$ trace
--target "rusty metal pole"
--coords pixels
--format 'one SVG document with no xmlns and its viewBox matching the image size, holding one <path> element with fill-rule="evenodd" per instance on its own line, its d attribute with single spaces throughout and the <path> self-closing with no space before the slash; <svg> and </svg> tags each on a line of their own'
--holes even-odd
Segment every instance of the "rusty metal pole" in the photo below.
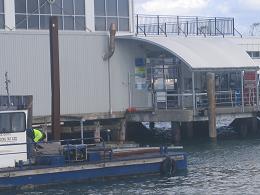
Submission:
<svg viewBox="0 0 260 195">
<path fill-rule="evenodd" d="M 59 64 L 59 52 L 58 31 L 58 17 L 56 16 L 51 16 L 50 19 L 49 27 L 50 35 L 50 50 L 51 70 L 51 78 L 52 98 L 52 135 L 54 140 L 60 140 L 61 136 L 60 117 L 60 85 Z"/>
<path fill-rule="evenodd" d="M 213 73 L 207 73 L 207 86 L 208 104 L 208 110 L 209 128 L 209 136 L 210 138 L 215 139 L 217 138 L 216 125 L 216 108 L 215 91 L 215 74 Z"/>
</svg>

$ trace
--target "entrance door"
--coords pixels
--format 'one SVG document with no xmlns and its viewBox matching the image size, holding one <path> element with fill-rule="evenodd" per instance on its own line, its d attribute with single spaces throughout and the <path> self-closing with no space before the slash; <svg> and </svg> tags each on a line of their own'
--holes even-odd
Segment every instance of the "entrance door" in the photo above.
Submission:
<svg viewBox="0 0 260 195">
<path fill-rule="evenodd" d="M 153 100 L 154 102 L 154 106 L 155 106 L 159 109 L 167 109 L 174 108 L 178 106 L 178 97 L 179 79 L 178 67 L 172 63 L 173 64 L 166 64 L 163 60 L 156 63 L 153 63 L 149 64 L 147 72 L 149 83 L 150 81 L 151 91 L 153 92 L 154 96 Z"/>
</svg>

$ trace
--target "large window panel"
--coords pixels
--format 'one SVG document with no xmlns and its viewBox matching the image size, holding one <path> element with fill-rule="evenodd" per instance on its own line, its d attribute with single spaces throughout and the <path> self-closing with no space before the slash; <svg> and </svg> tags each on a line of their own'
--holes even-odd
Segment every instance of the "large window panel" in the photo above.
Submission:
<svg viewBox="0 0 260 195">
<path fill-rule="evenodd" d="M 27 10 L 29 14 L 38 14 L 39 13 L 38 0 L 27 0 Z"/>
<path fill-rule="evenodd" d="M 106 18 L 104 17 L 96 17 L 95 20 L 95 29 L 98 31 L 106 31 Z"/>
<path fill-rule="evenodd" d="M 118 19 L 115 17 L 110 17 L 108 18 L 107 19 L 107 30 L 109 30 L 112 23 L 116 24 L 118 30 Z"/>
<path fill-rule="evenodd" d="M 95 16 L 104 16 L 106 15 L 105 8 L 105 0 L 94 0 L 95 14 Z"/>
<path fill-rule="evenodd" d="M 26 29 L 27 27 L 27 19 L 26 15 L 17 15 L 15 16 L 16 24 L 16 28 L 19 29 Z"/>
<path fill-rule="evenodd" d="M 51 4 L 46 0 L 15 0 L 16 28 L 19 29 L 49 29 L 49 17 L 54 15 L 59 17 L 59 30 L 86 30 L 85 19 L 85 1 L 88 2 L 87 0 L 56 0 Z M 1 16 L 1 2 L 5 0 L 0 0 L 0 18 Z"/>
<path fill-rule="evenodd" d="M 41 6 L 40 10 L 40 14 L 50 14 L 51 13 L 50 10 L 50 3 L 49 5 L 48 1 L 44 0 L 40 0 L 40 8 Z"/>
<path fill-rule="evenodd" d="M 4 0 L 0 0 L 0 29 L 4 29 L 5 27 L 4 11 Z"/>
<path fill-rule="evenodd" d="M 26 13 L 26 0 L 15 0 L 15 12 L 18 13 Z"/>
<path fill-rule="evenodd" d="M 120 16 L 129 17 L 129 4 L 128 0 L 118 0 L 118 13 L 119 11 L 118 15 Z"/>
<path fill-rule="evenodd" d="M 129 31 L 129 0 L 95 0 L 95 5 L 94 3 L 95 9 L 95 30 L 97 31 L 101 31 L 108 30 L 112 22 L 116 24 L 119 31 Z M 105 17 L 105 22 L 104 20 Z"/>
<path fill-rule="evenodd" d="M 129 19 L 127 18 L 120 18 L 119 21 L 119 31 L 129 31 Z"/>
<path fill-rule="evenodd" d="M 83 16 L 75 16 L 75 29 L 78 30 L 85 30 L 85 17 Z"/>
<path fill-rule="evenodd" d="M 60 0 L 55 0 L 55 1 L 52 5 L 52 14 L 55 15 L 61 15 L 62 13 L 62 1 Z"/>
<path fill-rule="evenodd" d="M 4 15 L 2 14 L 0 14 L 0 28 L 3 29 L 5 28 L 5 24 Z"/>
<path fill-rule="evenodd" d="M 75 6 L 75 15 L 85 15 L 85 1 L 83 0 L 74 0 Z"/>
<path fill-rule="evenodd" d="M 28 18 L 28 28 L 31 29 L 39 29 L 39 15 L 33 15 L 29 17 Z"/>
<path fill-rule="evenodd" d="M 61 16 L 58 17 L 58 23 L 60 31 L 61 30 L 63 30 L 63 17 Z"/>
<path fill-rule="evenodd" d="M 74 9 L 73 0 L 63 0 L 63 14 L 66 15 L 74 15 L 74 10 L 73 12 Z"/>
<path fill-rule="evenodd" d="M 73 30 L 74 28 L 74 17 L 70 16 L 64 16 L 64 29 L 69 30 Z"/>
<path fill-rule="evenodd" d="M 40 15 L 40 28 L 43 29 L 49 29 L 49 16 L 47 15 Z"/>
<path fill-rule="evenodd" d="M 4 13 L 4 0 L 0 0 L 0 13 Z"/>
<path fill-rule="evenodd" d="M 108 16 L 117 16 L 117 0 L 106 0 L 107 15 Z"/>
</svg>

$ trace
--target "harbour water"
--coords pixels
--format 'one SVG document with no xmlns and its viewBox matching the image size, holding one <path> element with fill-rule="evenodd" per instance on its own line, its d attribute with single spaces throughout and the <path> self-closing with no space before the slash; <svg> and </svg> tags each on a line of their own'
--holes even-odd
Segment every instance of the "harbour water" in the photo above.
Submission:
<svg viewBox="0 0 260 195">
<path fill-rule="evenodd" d="M 139 194 L 170 194 L 168 195 L 175 194 L 260 194 L 260 139 L 256 138 L 249 138 L 247 139 L 225 140 L 213 143 L 207 140 L 200 140 L 184 143 L 184 147 L 188 154 L 188 171 L 185 175 L 172 177 L 169 178 L 160 176 L 151 176 L 128 178 L 118 180 L 106 181 L 102 181 L 91 183 L 87 183 L 64 185 L 33 190 L 15 191 L 9 192 L 5 194 L 34 195 L 38 194 L 45 195 L 63 195 L 100 194 L 124 194 L 128 195 Z"/>
</svg>

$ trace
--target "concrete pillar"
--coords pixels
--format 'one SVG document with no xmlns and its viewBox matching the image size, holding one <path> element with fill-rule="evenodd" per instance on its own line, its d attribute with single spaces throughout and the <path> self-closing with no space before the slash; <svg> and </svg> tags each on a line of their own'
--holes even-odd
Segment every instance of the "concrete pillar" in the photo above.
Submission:
<svg viewBox="0 0 260 195">
<path fill-rule="evenodd" d="M 178 122 L 171 122 L 172 136 L 173 136 L 172 138 L 175 145 L 179 145 L 181 140 L 181 132 L 180 123 Z"/>
<path fill-rule="evenodd" d="M 209 137 L 213 139 L 215 139 L 217 138 L 216 125 L 216 109 L 215 92 L 215 74 L 213 73 L 207 73 L 207 86 L 208 104 L 208 110 L 209 128 Z"/>
<path fill-rule="evenodd" d="M 154 130 L 155 126 L 155 123 L 154 122 L 150 122 L 149 124 L 149 128 L 152 130 Z"/>
<path fill-rule="evenodd" d="M 120 123 L 119 137 L 119 141 L 121 144 L 125 142 L 126 140 L 126 119 L 122 119 Z"/>
<path fill-rule="evenodd" d="M 100 130 L 101 128 L 100 121 L 97 121 L 93 124 L 95 124 L 94 139 L 94 141 L 97 142 L 95 143 L 100 142 Z"/>
</svg>

